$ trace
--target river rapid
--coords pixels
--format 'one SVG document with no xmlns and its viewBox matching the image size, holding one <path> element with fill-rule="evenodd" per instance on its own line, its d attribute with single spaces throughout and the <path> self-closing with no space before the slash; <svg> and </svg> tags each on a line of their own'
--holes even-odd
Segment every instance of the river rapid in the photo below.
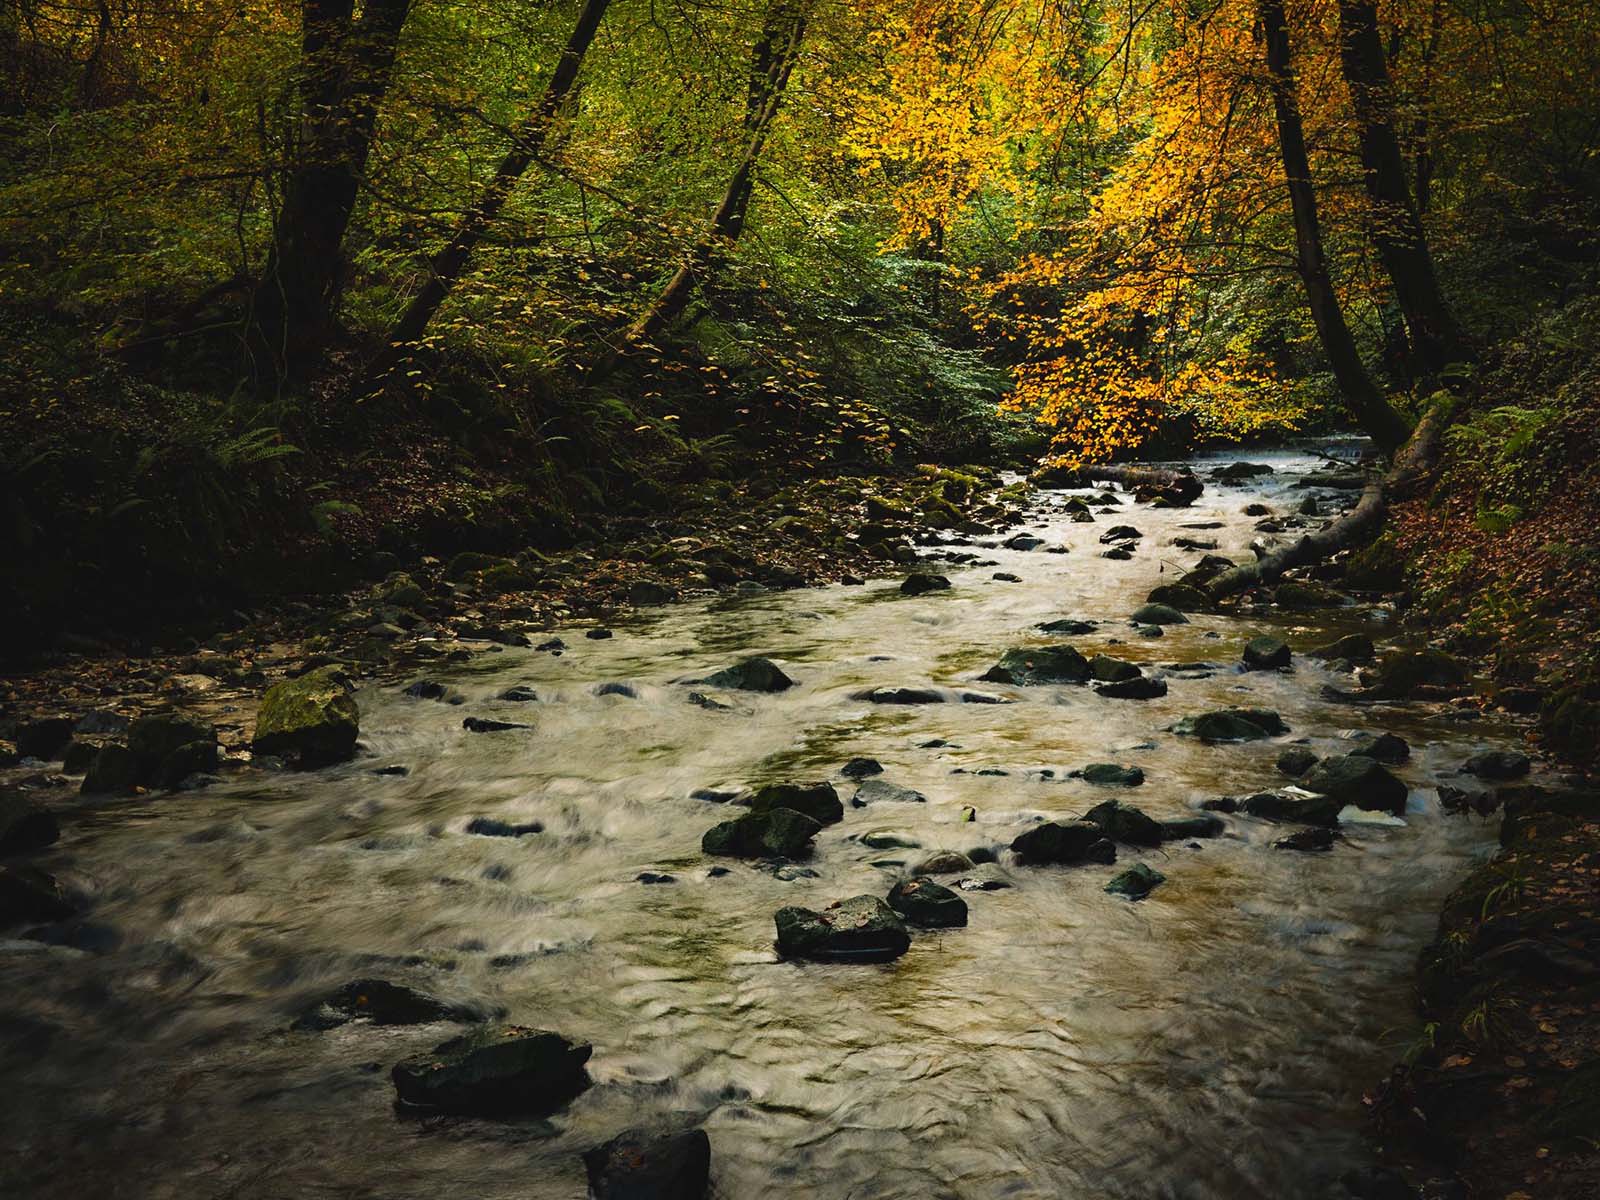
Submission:
<svg viewBox="0 0 1600 1200">
<path fill-rule="evenodd" d="M 1207 539 L 1241 562 L 1255 533 L 1246 503 L 1290 513 L 1307 492 L 1291 485 L 1320 463 L 1307 449 L 1257 454 L 1275 473 L 1235 487 L 1215 483 L 1187 510 L 1134 505 L 1075 524 L 1047 491 L 1022 529 L 1046 542 L 1030 552 L 969 543 L 925 550 L 977 555 L 990 565 L 927 564 L 951 578 L 950 590 L 902 596 L 898 579 L 801 591 L 741 593 L 639 612 L 601 641 L 564 628 L 565 653 L 506 648 L 432 676 L 465 698 L 462 705 L 408 698 L 394 679 L 361 690 L 363 757 L 314 774 L 244 772 L 202 791 L 100 803 L 75 811 L 41 865 L 91 896 L 88 921 L 62 945 L 0 940 L 1 1192 L 9 1196 L 578 1198 L 586 1190 L 579 1153 L 629 1126 L 703 1125 L 712 1140 L 714 1194 L 727 1198 L 1338 1198 L 1340 1174 L 1369 1160 L 1360 1100 L 1415 1029 L 1409 974 L 1444 895 L 1489 848 L 1492 826 L 1442 814 L 1436 792 L 1472 751 L 1512 735 L 1429 707 L 1357 708 L 1322 699 L 1323 687 L 1351 683 L 1299 652 L 1360 628 L 1383 640 L 1383 613 L 1365 609 L 1261 619 L 1200 615 L 1146 639 L 1126 622 L 1148 591 L 1200 557 L 1173 538 Z M 455 1034 L 453 1025 L 292 1030 L 297 1015 L 338 985 L 376 975 L 594 1044 L 591 1088 L 547 1120 L 404 1119 L 393 1110 L 389 1065 Z M 1274 850 L 1291 828 L 1231 815 L 1221 838 L 1119 850 L 1118 866 L 1022 867 L 1003 848 L 1037 818 L 1068 818 L 1115 797 L 1162 819 L 1194 814 L 1200 801 L 1282 785 L 1273 760 L 1301 738 L 1321 754 L 1350 748 L 1348 729 L 1401 733 L 1414 753 L 1397 771 L 1412 789 L 1404 824 L 1349 824 L 1331 854 Z M 1003 890 L 966 892 L 968 928 L 914 934 L 910 953 L 888 965 L 791 964 L 773 952 L 773 912 L 887 889 L 932 851 L 998 848 Z M 776 870 L 700 854 L 701 833 L 738 811 L 695 792 L 811 778 L 835 781 L 847 806 L 807 863 Z M 1087 688 L 976 683 L 1007 647 L 1064 643 L 1140 662 L 1171 686 L 1155 701 L 1109 700 Z M 1262 743 L 1211 746 L 1165 731 L 1179 717 L 1229 705 L 1278 709 L 1292 732 Z M 728 712 L 695 706 L 684 683 L 752 653 L 775 658 L 799 685 L 776 695 L 724 691 Z M 839 767 L 858 754 L 881 760 L 884 779 L 927 797 L 853 807 Z M 1297 651 L 1292 672 L 1238 672 L 1240 648 L 1258 630 L 1282 633 Z M 1112 873 L 1143 860 L 1168 880 L 1137 904 L 1102 891 Z M 949 703 L 890 707 L 851 698 L 879 684 L 948 688 Z M 1090 761 L 1138 764 L 1147 781 L 1136 789 L 1099 787 L 1067 776 Z M 1145 534 L 1129 562 L 1101 558 L 1100 535 L 1124 522 Z M 1103 622 L 1092 635 L 1054 639 L 1034 626 L 1064 616 Z M 467 833 L 477 817 L 543 826 L 520 838 Z M 533 730 L 465 732 L 466 715 L 532 723 Z M 961 690 L 982 690 L 1012 704 L 957 703 Z M 494 699 L 515 684 L 537 691 L 535 703 Z M 1161 664 L 1198 662 L 1218 670 L 1167 673 Z"/>
</svg>

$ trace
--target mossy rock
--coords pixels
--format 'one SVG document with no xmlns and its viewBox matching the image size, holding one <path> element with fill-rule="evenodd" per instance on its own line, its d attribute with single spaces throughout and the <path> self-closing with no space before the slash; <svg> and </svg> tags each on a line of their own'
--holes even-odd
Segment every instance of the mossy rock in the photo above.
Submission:
<svg viewBox="0 0 1600 1200">
<path fill-rule="evenodd" d="M 375 590 L 374 597 L 381 603 L 405 609 L 415 609 L 426 603 L 427 597 L 423 589 L 408 573 L 397 572 L 390 575 L 386 581 Z"/>
<path fill-rule="evenodd" d="M 1321 584 L 1298 580 L 1286 580 L 1278 585 L 1274 593 L 1274 603 L 1281 607 L 1299 609 L 1311 609 L 1343 606 L 1347 601 L 1345 596 Z"/>
<path fill-rule="evenodd" d="M 753 812 L 713 827 L 702 837 L 702 852 L 711 855 L 751 858 L 801 858 L 812 851 L 812 840 L 821 828 L 820 823 L 804 814 L 783 808 L 775 808 L 768 811 Z"/>
<path fill-rule="evenodd" d="M 1171 727 L 1173 732 L 1183 735 L 1194 736 L 1208 742 L 1257 740 L 1290 732 L 1277 712 L 1271 710 L 1234 708 L 1209 712 L 1182 719 Z"/>
<path fill-rule="evenodd" d="M 1346 563 L 1344 579 L 1346 586 L 1365 591 L 1394 591 L 1406 586 L 1407 562 L 1394 537 L 1386 533 L 1366 547 L 1351 554 Z"/>
<path fill-rule="evenodd" d="M 1441 650 L 1431 649 L 1397 651 L 1386 656 L 1379 665 L 1376 693 L 1387 698 L 1406 698 L 1422 687 L 1461 687 L 1469 681 L 1469 672 L 1461 661 Z"/>
<path fill-rule="evenodd" d="M 837 823 L 843 819 L 844 810 L 836 789 L 826 781 L 807 783 L 784 783 L 764 785 L 755 791 L 750 800 L 751 812 L 760 813 L 787 809 L 804 815 L 821 825 Z"/>
<path fill-rule="evenodd" d="M 486 594 L 493 595 L 537 589 L 541 581 L 537 571 L 513 562 L 502 562 L 483 571 L 480 576 L 479 585 Z"/>
<path fill-rule="evenodd" d="M 455 555 L 446 566 L 445 573 L 446 578 L 453 581 L 460 581 L 499 565 L 515 565 L 512 560 L 499 556 L 471 551 L 467 551 Z"/>
<path fill-rule="evenodd" d="M 980 677 L 985 681 L 1021 685 L 1035 685 L 1085 682 L 1089 677 L 1090 665 L 1080 652 L 1069 646 L 1056 647 L 1018 648 L 1007 650 L 996 665 Z"/>
<path fill-rule="evenodd" d="M 267 689 L 258 712 L 253 743 L 254 753 L 285 758 L 302 768 L 315 768 L 351 758 L 359 729 L 359 709 L 338 667 L 324 667 L 294 679 L 285 680 Z"/>
<path fill-rule="evenodd" d="M 1578 762 L 1593 762 L 1600 751 L 1600 696 L 1595 688 L 1569 687 L 1556 692 L 1541 709 L 1540 726 L 1548 745 L 1557 753 Z"/>
</svg>

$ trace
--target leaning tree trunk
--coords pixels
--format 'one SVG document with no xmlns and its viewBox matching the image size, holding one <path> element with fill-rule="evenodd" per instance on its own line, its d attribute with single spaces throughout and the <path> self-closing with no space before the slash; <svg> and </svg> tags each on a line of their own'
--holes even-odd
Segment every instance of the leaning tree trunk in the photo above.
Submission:
<svg viewBox="0 0 1600 1200">
<path fill-rule="evenodd" d="M 1406 440 L 1411 428 L 1383 396 L 1365 368 L 1340 306 L 1324 251 L 1310 166 L 1298 104 L 1295 78 L 1283 0 L 1258 0 L 1258 11 L 1265 35 L 1267 60 L 1283 165 L 1295 225 L 1297 264 L 1306 288 L 1312 318 L 1340 389 L 1358 425 L 1386 452 L 1392 452 Z"/>
<path fill-rule="evenodd" d="M 378 111 L 387 90 L 411 0 L 365 0 L 360 19 L 354 17 L 354 0 L 305 0 L 302 7 L 301 106 L 293 166 L 288 175 L 266 268 L 254 291 L 251 317 L 253 345 L 268 358 L 276 375 L 284 376 L 298 357 L 316 354 L 332 333 L 343 276 L 342 246 L 370 153 Z"/>
<path fill-rule="evenodd" d="M 1357 120 L 1366 190 L 1373 209 L 1371 236 L 1394 287 L 1416 353 L 1427 378 L 1435 378 L 1449 363 L 1463 361 L 1470 356 L 1464 339 L 1440 287 L 1416 204 L 1414 203 L 1395 126 L 1396 102 L 1378 29 L 1375 0 L 1339 0 L 1342 35 L 1342 65 Z"/>
<path fill-rule="evenodd" d="M 587 378 L 592 385 L 610 376 L 632 352 L 647 345 L 681 315 L 692 298 L 696 286 L 737 241 L 745 227 L 754 181 L 754 174 L 800 48 L 806 23 L 804 9 L 789 0 L 776 0 L 754 49 L 744 123 L 747 141 L 742 155 L 704 233 L 693 245 L 652 305 L 620 334 L 614 349 L 591 369 Z"/>
<path fill-rule="evenodd" d="M 611 0 L 586 0 L 539 104 L 515 132 L 511 146 L 474 205 L 461 220 L 453 237 L 431 258 L 427 280 L 389 334 L 388 344 L 391 348 L 379 374 L 387 373 L 397 355 L 420 339 L 435 314 L 466 269 L 473 252 L 501 212 L 519 180 L 543 150 L 548 136 L 576 83 L 582 63 Z"/>
<path fill-rule="evenodd" d="M 1437 407 L 1426 414 L 1385 475 L 1368 484 L 1355 508 L 1323 529 L 1304 536 L 1261 557 L 1257 562 L 1229 569 L 1212 580 L 1204 589 L 1213 600 L 1276 581 L 1289 569 L 1324 561 L 1335 553 L 1371 540 L 1381 528 L 1391 502 L 1409 493 L 1431 471 L 1438 458 L 1440 437 L 1447 421 L 1445 409 Z"/>
</svg>

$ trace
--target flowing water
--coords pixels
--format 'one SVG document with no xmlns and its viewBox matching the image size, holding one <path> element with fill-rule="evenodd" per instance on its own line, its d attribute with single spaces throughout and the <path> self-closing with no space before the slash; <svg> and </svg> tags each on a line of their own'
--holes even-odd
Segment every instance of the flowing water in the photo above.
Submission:
<svg viewBox="0 0 1600 1200">
<path fill-rule="evenodd" d="M 1163 700 L 1115 701 L 1078 687 L 1016 688 L 973 682 L 1009 646 L 1051 642 L 1032 627 L 1056 616 L 1106 621 L 1094 635 L 1061 640 L 1146 663 L 1233 662 L 1257 622 L 1205 615 L 1146 640 L 1124 621 L 1152 585 L 1198 554 L 1170 546 L 1175 535 L 1220 540 L 1222 553 L 1249 556 L 1251 500 L 1289 511 L 1309 453 L 1265 454 L 1278 473 L 1243 487 L 1211 485 L 1193 509 L 1155 510 L 1131 502 L 1093 524 L 1070 523 L 1051 493 L 1025 528 L 1071 553 L 979 548 L 997 566 L 950 567 L 951 590 L 906 598 L 894 581 L 685 603 L 632 617 L 603 642 L 566 629 L 564 655 L 507 649 L 438 676 L 468 698 L 464 707 L 405 698 L 394 680 L 359 694 L 367 758 L 319 774 L 243 775 L 205 790 L 86 807 L 41 864 L 92 894 L 91 924 L 68 946 L 0 942 L 0 1126 L 5 1132 L 0 1191 L 13 1196 L 581 1197 L 581 1151 L 627 1126 L 702 1122 L 712 1139 L 714 1191 L 721 1197 L 1273 1198 L 1339 1196 L 1338 1174 L 1365 1160 L 1359 1101 L 1413 1026 L 1409 973 L 1443 896 L 1490 841 L 1485 823 L 1441 814 L 1432 784 L 1499 731 L 1415 710 L 1351 709 L 1319 698 L 1328 671 L 1300 655 L 1294 672 L 1173 676 Z M 910 953 L 888 966 L 783 963 L 772 950 L 774 910 L 887 890 L 908 864 L 934 850 L 1003 846 L 1037 817 L 1069 817 L 1113 795 L 1162 818 L 1189 814 L 1203 798 L 1273 787 L 1282 744 L 1302 738 L 1328 752 L 1348 727 L 1397 730 L 1413 742 L 1405 824 L 1353 827 L 1331 854 L 1275 851 L 1285 828 L 1234 816 L 1221 839 L 1120 853 L 1118 867 L 1021 867 L 1000 855 L 1011 889 L 968 892 L 969 928 L 915 935 Z M 388 1065 L 452 1035 L 452 1026 L 291 1031 L 294 1015 L 340 983 L 378 974 L 593 1042 L 592 1089 L 546 1121 L 409 1120 L 392 1111 Z M 807 874 L 701 857 L 700 834 L 732 813 L 691 793 L 758 780 L 829 778 L 841 784 L 847 818 L 822 832 Z M 732 712 L 697 708 L 680 681 L 756 652 L 778 659 L 799 684 L 781 695 L 735 693 Z M 1293 732 L 1255 745 L 1205 746 L 1163 731 L 1179 716 L 1233 704 L 1278 708 Z M 875 684 L 978 688 L 1014 703 L 871 706 L 850 694 Z M 887 778 L 928 798 L 853 808 L 838 768 L 854 754 L 879 758 Z M 1140 764 L 1148 781 L 1132 792 L 1064 778 L 1094 760 Z M 1169 880 L 1139 904 L 1103 892 L 1110 874 L 1138 860 Z M 1349 613 L 1279 626 L 1301 650 L 1362 623 Z M 1100 533 L 1126 521 L 1146 534 L 1131 562 L 1100 558 Z M 467 834 L 477 816 L 545 827 L 520 839 Z M 533 731 L 465 733 L 464 714 L 535 722 Z M 890 830 L 922 848 L 879 851 L 860 838 Z M 513 683 L 535 688 L 537 704 L 495 701 Z M 604 682 L 630 683 L 636 696 L 596 694 Z"/>
</svg>

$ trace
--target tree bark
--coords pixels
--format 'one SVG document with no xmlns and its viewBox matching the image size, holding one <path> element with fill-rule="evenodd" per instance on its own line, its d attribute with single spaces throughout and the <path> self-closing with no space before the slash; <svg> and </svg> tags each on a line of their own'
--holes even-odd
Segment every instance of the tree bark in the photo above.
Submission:
<svg viewBox="0 0 1600 1200">
<path fill-rule="evenodd" d="M 1368 484 L 1354 509 L 1324 529 L 1306 535 L 1262 557 L 1255 563 L 1233 568 L 1217 576 L 1204 589 L 1213 601 L 1253 587 L 1274 583 L 1289 569 L 1324 561 L 1340 550 L 1372 540 L 1382 526 L 1391 503 L 1411 491 L 1432 470 L 1438 459 L 1440 438 L 1447 421 L 1444 409 L 1437 407 L 1425 415 L 1384 476 Z"/>
<path fill-rule="evenodd" d="M 1294 219 L 1297 262 L 1306 290 L 1312 318 L 1340 389 L 1358 425 L 1387 453 L 1391 453 L 1408 438 L 1409 425 L 1384 397 L 1365 368 L 1340 306 L 1324 251 L 1314 189 L 1298 103 L 1291 49 L 1282 0 L 1258 0 L 1258 12 L 1265 35 L 1270 88 L 1278 127 L 1282 161 Z"/>
<path fill-rule="evenodd" d="M 793 0 L 775 0 L 752 55 L 750 83 L 743 126 L 747 137 L 745 148 L 706 230 L 690 249 L 653 304 L 621 333 L 613 350 L 589 371 L 589 383 L 597 383 L 612 374 L 630 354 L 649 343 L 685 311 L 696 287 L 741 236 L 746 223 L 756 167 L 777 113 L 779 103 L 800 49 L 806 23 L 805 9 Z"/>
<path fill-rule="evenodd" d="M 473 207 L 463 216 L 453 237 L 430 260 L 428 278 L 388 336 L 390 350 L 401 350 L 417 341 L 467 267 L 472 254 L 505 205 L 519 180 L 542 152 L 549 135 L 576 82 L 583 61 L 611 0 L 585 0 L 573 29 L 538 106 L 514 133 L 514 140 Z"/>
<path fill-rule="evenodd" d="M 1365 187 L 1373 209 L 1371 236 L 1394 287 L 1416 355 L 1426 378 L 1435 378 L 1447 365 L 1470 357 L 1458 325 L 1441 291 L 1417 207 L 1414 203 L 1395 126 L 1396 101 L 1378 28 L 1375 0 L 1339 0 L 1342 37 L 1341 60 L 1358 126 Z"/>
<path fill-rule="evenodd" d="M 315 354 L 332 334 L 343 277 L 342 245 L 369 157 L 378 111 L 386 94 L 411 0 L 365 0 L 360 19 L 354 17 L 354 0 L 302 0 L 301 103 L 297 139 L 266 267 L 252 297 L 252 327 L 254 349 L 267 356 L 275 375 L 282 378 L 300 356 Z"/>
</svg>

